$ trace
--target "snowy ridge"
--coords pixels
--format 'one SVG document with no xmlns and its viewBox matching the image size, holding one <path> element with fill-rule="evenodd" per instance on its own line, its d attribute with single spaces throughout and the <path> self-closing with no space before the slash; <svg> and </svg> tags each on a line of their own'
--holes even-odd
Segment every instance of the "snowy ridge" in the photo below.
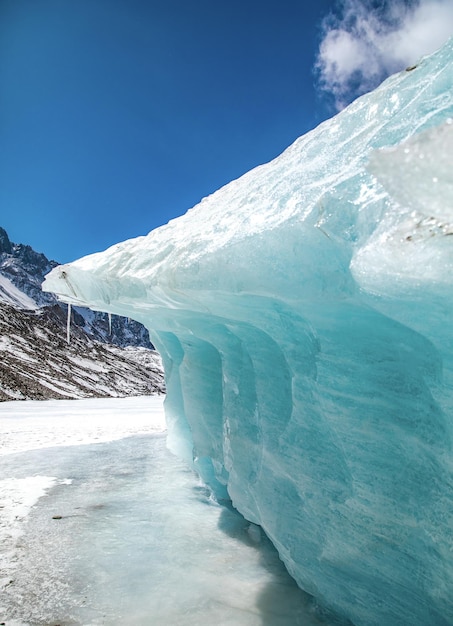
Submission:
<svg viewBox="0 0 453 626">
<path fill-rule="evenodd" d="M 453 622 L 452 492 L 453 390 L 453 205 L 451 120 L 453 116 L 453 39 L 435 54 L 422 60 L 412 71 L 399 73 L 296 142 L 279 157 L 227 185 L 180 218 L 140 239 L 127 241 L 52 271 L 44 286 L 65 301 L 118 315 L 132 315 L 147 326 L 164 360 L 168 389 L 166 412 L 172 449 L 187 457 L 222 497 L 229 497 L 247 519 L 264 527 L 297 584 L 354 626 L 451 626 Z"/>
<path fill-rule="evenodd" d="M 39 308 L 36 302 L 19 289 L 6 277 L 0 274 L 0 300 L 17 308 L 29 310 L 33 310 Z"/>
</svg>

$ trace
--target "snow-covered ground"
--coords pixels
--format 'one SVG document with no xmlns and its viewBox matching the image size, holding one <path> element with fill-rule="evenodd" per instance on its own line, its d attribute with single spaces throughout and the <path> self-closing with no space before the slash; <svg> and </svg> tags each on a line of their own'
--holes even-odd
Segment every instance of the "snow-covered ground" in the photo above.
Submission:
<svg viewBox="0 0 453 626">
<path fill-rule="evenodd" d="M 311 626 L 324 623 L 307 595 L 302 593 L 285 571 L 274 549 L 260 531 L 230 508 L 216 504 L 193 472 L 166 450 L 162 396 L 136 398 L 0 403 L 0 621 L 8 626 L 61 624 L 65 626 L 112 625 L 123 623 L 139 626 L 155 624 L 194 626 L 203 623 L 225 626 Z"/>
<path fill-rule="evenodd" d="M 112 441 L 137 434 L 163 433 L 166 428 L 163 408 L 164 396 L 135 397 L 98 399 L 30 401 L 18 402 L 14 401 L 0 403 L 0 455 L 8 454 L 47 447 L 75 445 Z"/>
</svg>

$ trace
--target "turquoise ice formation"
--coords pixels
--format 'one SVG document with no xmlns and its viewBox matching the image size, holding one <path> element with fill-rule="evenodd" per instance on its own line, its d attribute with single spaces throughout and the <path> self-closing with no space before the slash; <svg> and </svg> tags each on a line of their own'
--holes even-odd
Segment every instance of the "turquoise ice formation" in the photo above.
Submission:
<svg viewBox="0 0 453 626">
<path fill-rule="evenodd" d="M 208 197 L 184 216 L 150 233 L 51 271 L 44 288 L 57 293 L 62 300 L 136 319 L 146 325 L 164 360 L 168 390 L 166 405 L 170 447 L 190 460 L 218 493 L 227 492 L 244 517 L 264 528 L 296 582 L 326 606 L 358 626 L 445 626 L 453 624 L 453 393 L 453 39 L 435 54 L 421 60 L 416 68 L 390 77 L 377 89 L 298 140 L 276 159 L 255 169 Z"/>
</svg>

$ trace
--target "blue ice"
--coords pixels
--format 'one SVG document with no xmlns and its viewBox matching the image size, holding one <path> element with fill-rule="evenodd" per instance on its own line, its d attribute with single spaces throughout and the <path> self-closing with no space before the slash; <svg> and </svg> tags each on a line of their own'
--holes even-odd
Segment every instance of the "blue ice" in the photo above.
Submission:
<svg viewBox="0 0 453 626">
<path fill-rule="evenodd" d="M 452 39 L 438 52 L 421 60 L 411 72 L 400 72 L 289 147 L 281 156 L 230 183 L 179 218 L 141 238 L 120 243 L 105 251 L 51 272 L 44 286 L 66 301 L 137 319 L 145 324 L 165 363 L 168 394 L 166 408 L 170 447 L 192 463 L 222 497 L 228 496 L 246 518 L 264 529 L 299 586 L 356 626 L 445 626 L 453 624 L 452 388 L 453 232 L 453 43 Z"/>
</svg>

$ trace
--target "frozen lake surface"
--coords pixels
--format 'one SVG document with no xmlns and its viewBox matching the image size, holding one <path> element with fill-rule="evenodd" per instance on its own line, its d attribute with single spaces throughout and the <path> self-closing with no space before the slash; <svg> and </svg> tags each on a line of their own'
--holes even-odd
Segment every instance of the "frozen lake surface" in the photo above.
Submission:
<svg viewBox="0 0 453 626">
<path fill-rule="evenodd" d="M 0 621 L 9 626 L 29 625 L 62 626 L 88 625 L 185 626 L 212 624 L 219 626 L 311 626 L 328 623 L 317 611 L 309 596 L 300 591 L 286 572 L 275 551 L 258 527 L 252 526 L 234 510 L 214 502 L 195 474 L 166 449 L 162 396 L 118 399 L 0 403 Z"/>
</svg>

